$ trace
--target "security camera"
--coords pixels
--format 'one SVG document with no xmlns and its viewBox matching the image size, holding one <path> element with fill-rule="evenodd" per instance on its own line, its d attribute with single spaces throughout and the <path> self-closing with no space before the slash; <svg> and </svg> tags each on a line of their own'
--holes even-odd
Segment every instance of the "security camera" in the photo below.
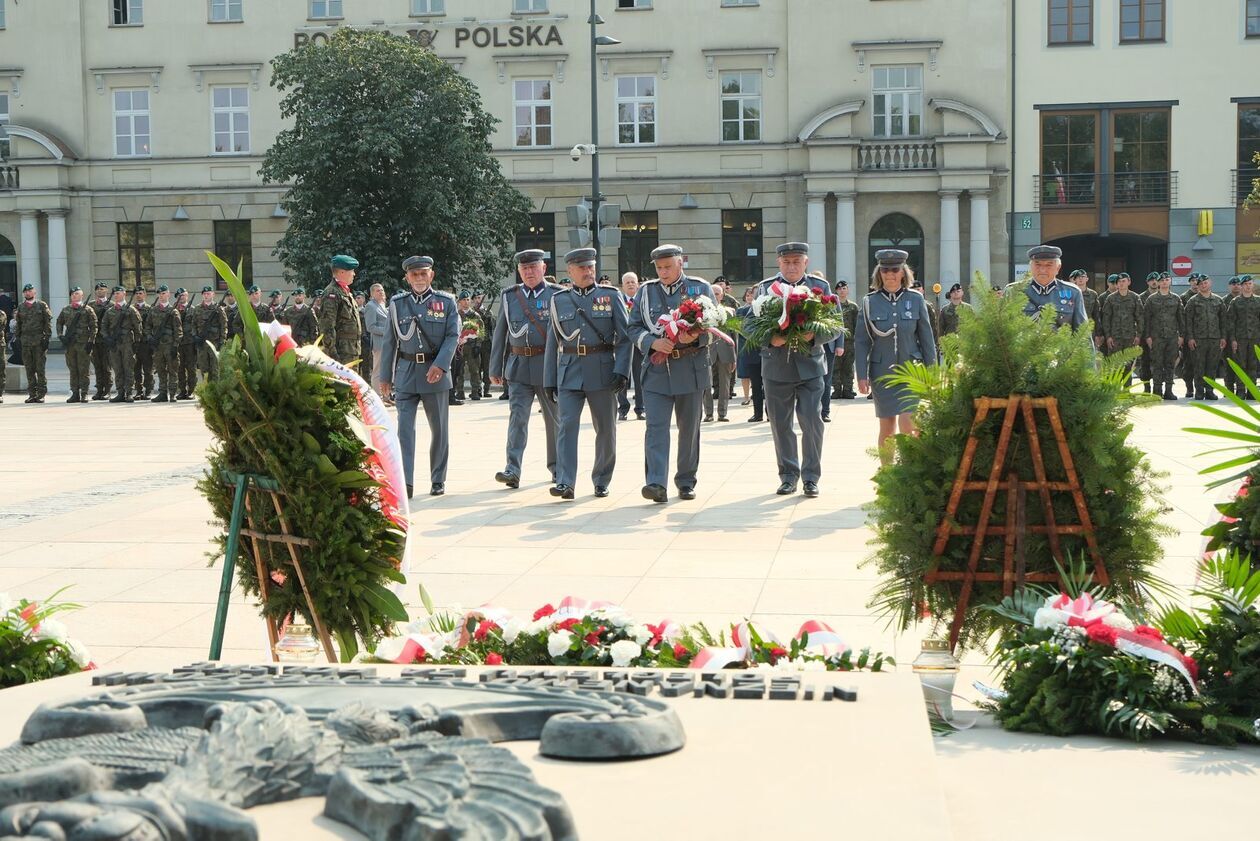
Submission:
<svg viewBox="0 0 1260 841">
<path fill-rule="evenodd" d="M 583 146 L 579 144 L 573 147 L 570 152 L 571 159 L 575 162 L 579 161 L 583 153 Z"/>
</svg>

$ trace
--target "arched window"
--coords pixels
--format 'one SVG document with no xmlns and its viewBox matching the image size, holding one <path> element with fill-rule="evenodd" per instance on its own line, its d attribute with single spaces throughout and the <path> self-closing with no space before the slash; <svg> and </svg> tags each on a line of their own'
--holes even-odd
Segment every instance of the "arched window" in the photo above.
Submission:
<svg viewBox="0 0 1260 841">
<path fill-rule="evenodd" d="M 924 237 L 922 227 L 910 216 L 900 213 L 893 213 L 880 218 L 872 227 L 870 232 L 867 277 L 874 271 L 877 262 L 875 256 L 877 251 L 888 248 L 898 248 L 909 253 L 908 263 L 917 276 L 921 276 L 924 264 Z"/>
</svg>

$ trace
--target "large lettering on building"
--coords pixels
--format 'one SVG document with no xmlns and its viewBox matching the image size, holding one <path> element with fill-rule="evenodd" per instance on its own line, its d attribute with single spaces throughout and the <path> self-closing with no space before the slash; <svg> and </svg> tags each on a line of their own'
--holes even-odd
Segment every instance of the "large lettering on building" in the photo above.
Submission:
<svg viewBox="0 0 1260 841">
<path fill-rule="evenodd" d="M 478 48 L 498 48 L 563 45 L 563 40 L 557 25 L 513 25 L 505 27 L 459 27 L 454 30 L 454 46 L 458 48 L 468 45 Z M 296 32 L 294 38 L 294 47 L 298 48 L 312 44 L 327 44 L 332 32 L 318 31 L 314 32 Z M 401 32 L 426 48 L 434 48 L 440 31 L 412 28 Z"/>
</svg>

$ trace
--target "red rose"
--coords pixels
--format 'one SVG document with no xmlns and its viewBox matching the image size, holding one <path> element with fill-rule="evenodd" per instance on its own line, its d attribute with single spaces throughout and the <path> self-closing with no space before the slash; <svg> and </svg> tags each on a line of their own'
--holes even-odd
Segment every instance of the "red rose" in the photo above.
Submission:
<svg viewBox="0 0 1260 841">
<path fill-rule="evenodd" d="M 1139 635 L 1162 641 L 1164 639 L 1162 633 L 1156 628 L 1145 625 L 1139 625 L 1135 627 L 1134 632 Z"/>
<path fill-rule="evenodd" d="M 685 645 L 678 643 L 673 646 L 673 652 L 675 659 L 680 660 L 684 659 L 689 653 Z"/>
<path fill-rule="evenodd" d="M 1100 622 L 1089 626 L 1085 629 L 1090 640 L 1113 647 L 1115 647 L 1117 638 L 1117 629 Z"/>
<path fill-rule="evenodd" d="M 532 620 L 537 621 L 553 614 L 557 611 L 549 602 L 534 612 Z"/>
<path fill-rule="evenodd" d="M 483 621 L 477 628 L 474 634 L 474 639 L 478 641 L 483 641 L 489 633 L 500 628 L 494 621 Z"/>
<path fill-rule="evenodd" d="M 584 637 L 584 642 L 590 646 L 598 646 L 600 642 L 600 638 L 598 632 L 591 632 Z"/>
<path fill-rule="evenodd" d="M 503 663 L 503 659 L 501 655 L 495 652 L 488 652 L 485 657 L 485 665 L 494 666 L 500 665 Z"/>
<path fill-rule="evenodd" d="M 559 623 L 555 626 L 557 631 L 569 631 L 579 623 L 578 618 L 570 618 Z"/>
</svg>

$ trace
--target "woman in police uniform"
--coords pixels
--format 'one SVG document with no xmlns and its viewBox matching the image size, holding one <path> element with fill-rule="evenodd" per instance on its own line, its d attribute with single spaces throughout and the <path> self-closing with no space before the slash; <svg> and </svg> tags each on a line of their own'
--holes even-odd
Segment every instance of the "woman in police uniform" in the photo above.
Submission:
<svg viewBox="0 0 1260 841">
<path fill-rule="evenodd" d="M 906 264 L 908 253 L 898 249 L 885 249 L 876 253 L 878 264 L 872 279 L 873 291 L 864 298 L 859 310 L 855 341 L 855 366 L 861 394 L 873 392 L 879 427 L 878 442 L 882 459 L 888 459 L 883 444 L 896 431 L 906 434 L 914 434 L 913 413 L 918 401 L 907 389 L 888 385 L 883 379 L 897 366 L 914 360 L 932 366 L 937 360 L 934 335 L 927 303 L 923 296 L 909 290 L 915 276 Z"/>
</svg>

